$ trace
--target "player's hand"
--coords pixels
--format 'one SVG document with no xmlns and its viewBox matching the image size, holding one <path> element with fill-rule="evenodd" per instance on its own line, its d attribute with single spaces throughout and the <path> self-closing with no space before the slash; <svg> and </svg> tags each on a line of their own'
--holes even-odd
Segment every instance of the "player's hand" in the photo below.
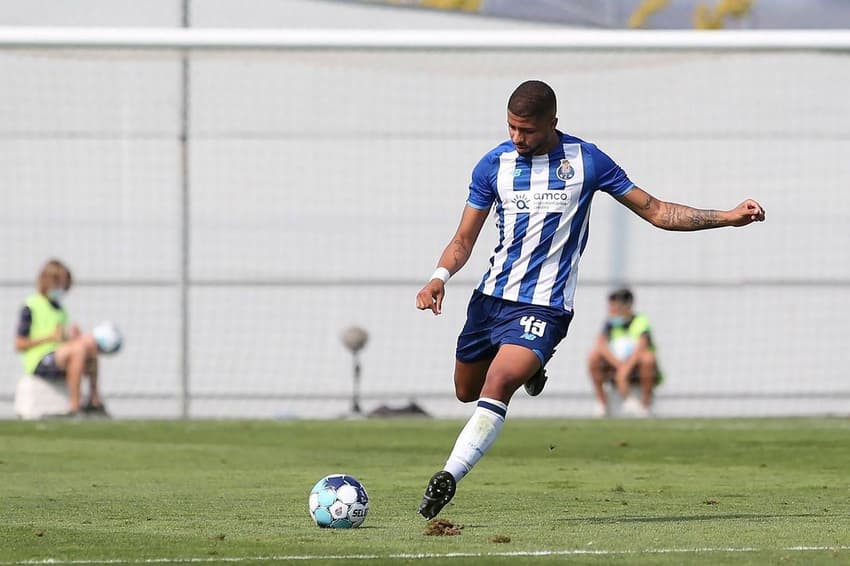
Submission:
<svg viewBox="0 0 850 566">
<path fill-rule="evenodd" d="M 82 334 L 82 332 L 80 328 L 77 324 L 71 324 L 69 327 L 68 332 L 68 336 L 70 339 L 74 339 L 78 337 Z"/>
<path fill-rule="evenodd" d="M 765 210 L 759 203 L 751 199 L 747 199 L 729 212 L 730 216 L 730 225 L 738 227 L 747 225 L 753 222 L 760 222 L 765 220 Z"/>
<path fill-rule="evenodd" d="M 442 303 L 445 293 L 445 285 L 442 280 L 435 278 L 428 282 L 417 295 L 416 300 L 416 307 L 420 310 L 426 310 L 430 309 L 435 315 L 441 314 L 441 309 Z"/>
</svg>

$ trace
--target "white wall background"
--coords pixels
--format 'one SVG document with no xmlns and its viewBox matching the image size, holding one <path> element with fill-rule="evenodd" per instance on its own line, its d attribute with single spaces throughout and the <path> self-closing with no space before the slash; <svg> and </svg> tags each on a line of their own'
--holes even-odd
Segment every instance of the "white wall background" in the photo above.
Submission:
<svg viewBox="0 0 850 566">
<path fill-rule="evenodd" d="M 770 54 L 482 53 L 386 53 L 358 52 L 194 53 L 190 64 L 190 379 L 193 416 L 336 416 L 348 410 L 352 360 L 338 340 L 343 327 L 358 323 L 372 334 L 363 356 L 363 408 L 415 399 L 437 416 L 463 416 L 469 409 L 452 400 L 451 377 L 455 336 L 463 322 L 466 299 L 483 270 L 495 235 L 489 226 L 467 268 L 451 282 L 442 318 L 415 311 L 412 302 L 460 218 L 471 166 L 504 136 L 504 107 L 510 91 L 525 78 L 545 79 L 559 92 L 561 128 L 598 144 L 623 166 L 635 182 L 662 198 L 704 207 L 730 208 L 749 195 L 764 202 L 770 221 L 754 227 L 678 235 L 653 229 L 602 194 L 595 201 L 573 327 L 549 367 L 550 383 L 539 400 L 518 395 L 511 410 L 515 415 L 585 416 L 593 407 L 583 359 L 604 317 L 606 295 L 617 278 L 633 284 L 639 307 L 651 316 L 667 377 L 656 406 L 660 416 L 850 413 L 845 320 L 850 311 L 850 238 L 846 227 L 850 211 L 842 190 L 850 181 L 850 114 L 845 93 L 850 85 L 850 64 L 844 55 L 793 53 Z M 105 394 L 117 416 L 176 416 L 179 412 L 180 359 L 178 278 L 180 266 L 180 59 L 168 52 L 0 52 L 0 227 L 5 268 L 0 280 L 0 318 L 9 321 L 10 343 L 18 310 L 45 258 L 59 256 L 71 265 L 79 283 L 67 301 L 73 317 L 88 326 L 106 317 L 120 322 L 128 338 L 124 353 L 102 361 Z M 191 7 L 196 25 L 285 26 L 369 26 L 392 9 L 302 2 L 196 3 Z M 144 17 L 118 2 L 80 3 L 79 10 L 38 12 L 39 3 L 14 3 L 12 24 L 174 26 L 180 17 L 174 2 L 147 2 Z M 462 16 L 405 12 L 397 27 L 499 25 Z M 0 358 L 0 416 L 11 416 L 10 395 L 20 367 L 11 347 Z"/>
</svg>

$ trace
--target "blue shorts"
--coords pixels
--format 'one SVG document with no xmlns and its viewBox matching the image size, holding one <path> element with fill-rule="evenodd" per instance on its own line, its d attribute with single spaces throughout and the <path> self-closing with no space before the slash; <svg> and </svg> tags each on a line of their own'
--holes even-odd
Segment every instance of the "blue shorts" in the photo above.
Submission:
<svg viewBox="0 0 850 566">
<path fill-rule="evenodd" d="M 511 344 L 526 347 L 533 351 L 545 365 L 554 353 L 555 348 L 566 335 L 573 313 L 559 308 L 520 303 L 489 296 L 475 290 L 470 300 L 467 312 L 467 320 L 458 338 L 456 353 L 457 360 L 467 363 L 493 358 L 502 344 Z"/>
</svg>

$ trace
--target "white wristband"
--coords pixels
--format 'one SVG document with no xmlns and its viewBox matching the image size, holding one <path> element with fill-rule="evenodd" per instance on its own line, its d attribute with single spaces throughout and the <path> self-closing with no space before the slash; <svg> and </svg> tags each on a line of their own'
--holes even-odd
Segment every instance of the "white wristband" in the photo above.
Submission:
<svg viewBox="0 0 850 566">
<path fill-rule="evenodd" d="M 440 279 L 444 284 L 448 281 L 451 276 L 449 270 L 443 267 L 438 267 L 432 275 L 430 279 Z"/>
</svg>

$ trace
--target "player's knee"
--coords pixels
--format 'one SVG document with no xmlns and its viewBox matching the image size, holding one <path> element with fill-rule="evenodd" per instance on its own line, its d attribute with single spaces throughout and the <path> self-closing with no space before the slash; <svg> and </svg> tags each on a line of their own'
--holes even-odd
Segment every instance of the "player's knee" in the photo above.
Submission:
<svg viewBox="0 0 850 566">
<path fill-rule="evenodd" d="M 654 369 L 656 364 L 656 358 L 654 352 L 648 351 L 642 353 L 640 358 L 639 363 L 642 367 Z"/>
<path fill-rule="evenodd" d="M 88 346 L 95 344 L 93 338 L 89 335 L 82 334 L 68 341 L 65 345 L 73 352 L 84 351 L 90 347 Z"/>
<path fill-rule="evenodd" d="M 97 343 L 92 335 L 85 334 L 79 337 L 77 341 L 80 347 L 84 352 L 86 358 L 94 358 L 98 355 Z"/>
<path fill-rule="evenodd" d="M 475 388 L 465 384 L 456 384 L 455 391 L 456 397 L 460 402 L 467 403 L 475 401 L 480 397 L 480 388 Z"/>
<path fill-rule="evenodd" d="M 518 375 L 515 371 L 505 368 L 500 369 L 496 368 L 491 368 L 487 375 L 486 382 L 489 395 L 496 398 L 505 399 L 510 397 L 531 375 Z"/>
<path fill-rule="evenodd" d="M 73 341 L 69 344 L 68 354 L 69 358 L 74 360 L 85 361 L 87 352 L 86 345 L 82 339 L 78 338 Z"/>
<path fill-rule="evenodd" d="M 480 396 L 485 381 L 487 368 L 490 362 L 470 363 L 465 363 L 458 361 L 455 370 L 454 379 L 455 393 L 458 400 L 465 403 L 476 401 Z"/>
</svg>

